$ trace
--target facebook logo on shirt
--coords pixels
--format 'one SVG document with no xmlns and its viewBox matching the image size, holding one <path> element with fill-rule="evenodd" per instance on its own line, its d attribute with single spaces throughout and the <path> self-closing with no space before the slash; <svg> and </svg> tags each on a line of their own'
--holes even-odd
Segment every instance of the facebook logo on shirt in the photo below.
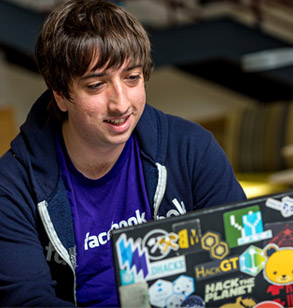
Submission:
<svg viewBox="0 0 293 308">
<path fill-rule="evenodd" d="M 140 224 L 147 222 L 146 218 L 145 217 L 145 212 L 142 213 L 138 210 L 135 211 L 135 216 L 129 217 L 127 221 L 126 220 L 122 220 L 118 223 L 112 223 L 111 227 L 107 232 L 103 231 L 96 235 L 90 235 L 90 232 L 87 232 L 84 241 L 84 250 L 86 250 L 104 245 L 110 240 L 110 234 L 111 230 L 125 227 Z"/>
</svg>

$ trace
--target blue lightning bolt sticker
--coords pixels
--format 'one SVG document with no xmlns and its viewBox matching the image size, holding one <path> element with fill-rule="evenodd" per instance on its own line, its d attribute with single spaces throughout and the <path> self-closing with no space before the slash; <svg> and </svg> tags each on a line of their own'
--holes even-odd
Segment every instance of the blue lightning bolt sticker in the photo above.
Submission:
<svg viewBox="0 0 293 308">
<path fill-rule="evenodd" d="M 131 280 L 133 282 L 137 282 L 145 279 L 149 272 L 148 268 L 148 264 L 147 249 L 141 249 L 139 241 L 134 243 L 132 238 L 127 240 L 126 235 L 122 234 L 116 243 L 117 252 L 119 267 L 124 276 L 128 275 L 129 280 L 129 275 L 134 276 Z"/>
</svg>

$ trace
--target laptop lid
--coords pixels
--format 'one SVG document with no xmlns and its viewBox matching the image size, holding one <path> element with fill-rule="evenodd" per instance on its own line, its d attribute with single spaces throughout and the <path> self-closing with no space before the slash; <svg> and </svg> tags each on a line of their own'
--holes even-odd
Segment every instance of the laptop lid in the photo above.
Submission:
<svg viewBox="0 0 293 308">
<path fill-rule="evenodd" d="M 184 215 L 138 225 L 112 231 L 112 244 L 118 292 L 121 307 L 219 307 L 223 308 L 240 307 L 289 307 L 293 305 L 293 191 L 251 199 L 241 202 L 190 212 Z"/>
</svg>

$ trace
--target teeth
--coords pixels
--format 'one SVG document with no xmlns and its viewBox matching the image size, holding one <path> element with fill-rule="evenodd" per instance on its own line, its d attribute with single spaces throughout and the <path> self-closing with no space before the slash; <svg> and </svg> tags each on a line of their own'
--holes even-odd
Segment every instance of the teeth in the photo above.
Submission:
<svg viewBox="0 0 293 308">
<path fill-rule="evenodd" d="M 106 121 L 110 123 L 112 124 L 117 125 L 123 124 L 126 120 L 126 118 L 122 118 L 124 119 L 110 120 Z"/>
</svg>

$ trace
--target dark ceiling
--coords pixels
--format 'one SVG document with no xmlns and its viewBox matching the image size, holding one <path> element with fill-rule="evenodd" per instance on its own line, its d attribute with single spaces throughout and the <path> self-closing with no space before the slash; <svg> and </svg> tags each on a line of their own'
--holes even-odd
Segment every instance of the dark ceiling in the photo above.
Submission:
<svg viewBox="0 0 293 308">
<path fill-rule="evenodd" d="M 256 27 L 248 27 L 230 18 L 221 18 L 216 20 L 198 22 L 191 24 L 171 27 L 164 29 L 147 28 L 150 35 L 153 52 L 153 59 L 156 66 L 173 65 L 187 72 L 207 79 L 264 102 L 293 98 L 293 66 L 287 66 L 282 68 L 256 73 L 248 73 L 243 71 L 241 64 L 241 59 L 246 54 L 263 50 L 287 47 L 293 47 L 289 43 L 275 37 L 266 34 Z M 34 45 L 40 26 L 46 15 L 25 9 L 3 0 L 0 3 L 0 46 L 6 54 L 8 60 L 36 72 L 33 56 Z"/>
</svg>

